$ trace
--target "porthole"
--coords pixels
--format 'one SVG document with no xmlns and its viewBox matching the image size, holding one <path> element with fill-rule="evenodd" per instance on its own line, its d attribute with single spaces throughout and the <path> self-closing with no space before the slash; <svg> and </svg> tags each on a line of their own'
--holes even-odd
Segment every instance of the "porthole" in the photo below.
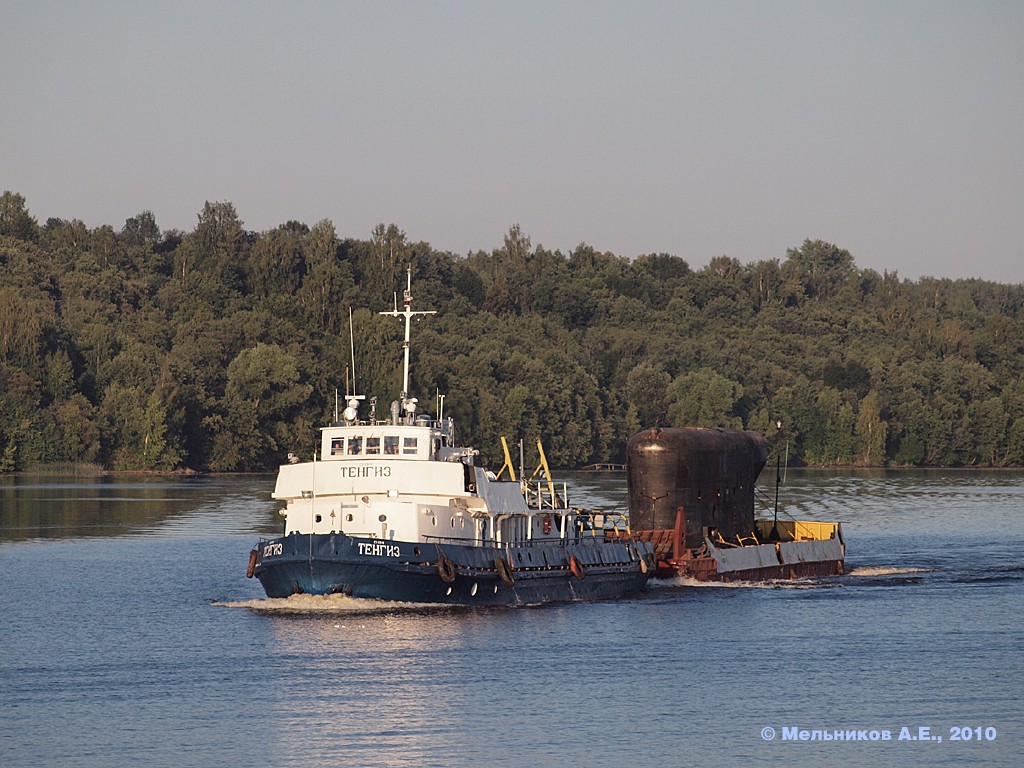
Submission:
<svg viewBox="0 0 1024 768">
<path fill-rule="evenodd" d="M 476 595 L 478 590 L 478 586 L 477 582 L 474 582 L 471 588 L 470 593 L 471 597 Z"/>
<path fill-rule="evenodd" d="M 421 552 L 420 548 L 418 547 L 413 547 L 413 552 L 415 556 L 420 556 Z"/>
<path fill-rule="evenodd" d="M 431 518 L 432 526 L 436 527 L 437 525 L 437 521 L 436 516 L 432 516 Z"/>
<path fill-rule="evenodd" d="M 322 521 L 322 517 L 320 514 L 316 514 L 314 519 L 316 523 L 320 523 Z"/>
<path fill-rule="evenodd" d="M 350 513 L 346 515 L 346 521 L 348 522 L 352 522 L 353 520 L 353 515 Z"/>
<path fill-rule="evenodd" d="M 450 522 L 451 528 L 455 529 L 455 519 L 456 518 L 452 517 Z"/>
<path fill-rule="evenodd" d="M 517 559 L 520 564 L 522 563 L 522 555 L 521 553 L 517 553 Z"/>
</svg>

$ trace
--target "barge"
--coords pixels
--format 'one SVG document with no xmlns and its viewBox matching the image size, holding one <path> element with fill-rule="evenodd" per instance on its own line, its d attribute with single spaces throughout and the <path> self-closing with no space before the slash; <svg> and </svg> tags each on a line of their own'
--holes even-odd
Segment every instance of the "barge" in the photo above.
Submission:
<svg viewBox="0 0 1024 768">
<path fill-rule="evenodd" d="M 755 519 L 755 483 L 769 456 L 768 444 L 761 434 L 750 431 L 688 427 L 644 430 L 631 438 L 627 446 L 627 477 L 632 534 L 653 547 L 657 564 L 655 575 L 662 578 L 685 577 L 703 581 L 751 581 L 836 576 L 844 572 L 845 546 L 841 522 L 778 520 L 777 507 L 772 519 Z"/>
</svg>

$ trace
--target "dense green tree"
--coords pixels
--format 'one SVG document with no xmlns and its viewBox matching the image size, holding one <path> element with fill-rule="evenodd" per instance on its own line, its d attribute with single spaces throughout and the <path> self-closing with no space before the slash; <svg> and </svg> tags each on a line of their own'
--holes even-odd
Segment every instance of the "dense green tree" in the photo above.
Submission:
<svg viewBox="0 0 1024 768">
<path fill-rule="evenodd" d="M 669 412 L 670 404 L 668 391 L 672 382 L 671 375 L 653 363 L 645 361 L 633 368 L 626 379 L 624 394 L 639 423 L 649 428 L 669 426 Z"/>
<path fill-rule="evenodd" d="M 292 221 L 267 233 L 253 244 L 248 266 L 249 282 L 252 293 L 264 298 L 277 295 L 292 296 L 298 291 L 306 271 L 306 260 L 305 251 L 310 232 L 307 226 L 298 222 Z"/>
<path fill-rule="evenodd" d="M 878 393 L 873 390 L 864 397 L 859 406 L 856 427 L 856 434 L 857 444 L 854 462 L 866 466 L 876 466 L 885 462 L 886 454 L 886 445 L 888 434 L 888 424 L 881 418 L 881 410 Z"/>
<path fill-rule="evenodd" d="M 710 368 L 701 368 L 690 373 L 681 374 L 670 385 L 668 395 L 670 401 L 668 413 L 671 426 L 713 426 L 742 428 L 742 421 L 735 413 L 735 408 L 743 393 L 742 385 Z"/>
<path fill-rule="evenodd" d="M 379 315 L 405 287 L 405 271 L 411 267 L 416 308 L 439 311 L 414 323 L 411 386 L 423 412 L 437 412 L 441 401 L 488 463 L 500 462 L 500 436 L 532 446 L 542 436 L 553 464 L 564 466 L 623 459 L 626 440 L 641 427 L 664 425 L 735 426 L 775 434 L 778 421 L 792 461 L 814 464 L 1024 466 L 1024 287 L 977 280 L 901 279 L 897 273 L 858 270 L 850 253 L 822 240 L 807 240 L 784 255 L 747 265 L 723 255 L 696 271 L 671 254 L 647 254 L 632 260 L 582 243 L 567 255 L 536 245 L 518 225 L 505 232 L 501 247 L 460 257 L 412 240 L 395 224 L 377 226 L 367 239 L 340 238 L 329 220 L 310 227 L 294 220 L 262 233 L 247 232 L 231 202 L 205 203 L 193 232 L 160 231 L 150 210 L 128 219 L 120 230 L 52 217 L 40 228 L 20 195 L 8 191 L 0 201 L 0 471 L 54 461 L 87 461 L 124 469 L 269 469 L 293 452 L 312 455 L 317 425 L 332 417 L 336 392 L 375 395 L 380 418 L 401 390 L 402 323 Z"/>
<path fill-rule="evenodd" d="M 297 360 L 285 350 L 273 344 L 258 344 L 237 354 L 228 367 L 222 417 L 216 423 L 211 467 L 223 470 L 245 470 L 258 469 L 271 465 L 276 457 L 291 444 L 297 447 L 309 443 L 311 436 L 296 431 L 296 426 L 313 428 L 309 422 L 294 422 L 298 407 L 306 403 L 312 388 L 302 382 Z"/>
<path fill-rule="evenodd" d="M 783 266 L 783 274 L 803 285 L 803 295 L 809 299 L 820 300 L 837 295 L 842 287 L 852 281 L 857 276 L 853 258 L 849 252 L 834 245 L 820 240 L 805 240 L 800 248 L 792 248 L 787 251 L 787 260 Z"/>
<path fill-rule="evenodd" d="M 54 433 L 52 461 L 73 463 L 75 462 L 94 463 L 100 459 L 100 431 L 95 408 L 84 395 L 76 392 L 68 397 L 55 401 L 51 410 L 54 423 Z"/>
<path fill-rule="evenodd" d="M 11 237 L 23 240 L 36 240 L 38 236 L 38 225 L 25 206 L 25 199 L 22 195 L 6 190 L 0 198 L 0 237 Z"/>
<path fill-rule="evenodd" d="M 148 209 L 139 214 L 126 220 L 122 233 L 127 244 L 132 246 L 141 247 L 155 248 L 162 238 L 161 232 L 157 224 L 154 214 Z"/>
<path fill-rule="evenodd" d="M 338 334 L 346 324 L 345 308 L 351 307 L 357 293 L 350 263 L 338 259 L 338 241 L 333 223 L 324 219 L 315 225 L 309 234 L 306 252 L 306 274 L 297 297 L 308 320 L 317 331 Z"/>
</svg>

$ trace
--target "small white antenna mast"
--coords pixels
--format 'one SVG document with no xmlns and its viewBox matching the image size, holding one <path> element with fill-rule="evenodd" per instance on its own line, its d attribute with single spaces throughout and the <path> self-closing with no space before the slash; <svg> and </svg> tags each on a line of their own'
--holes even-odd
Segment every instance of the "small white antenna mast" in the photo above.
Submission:
<svg viewBox="0 0 1024 768">
<path fill-rule="evenodd" d="M 355 422 L 358 417 L 358 407 L 359 401 L 365 399 L 365 395 L 358 395 L 356 385 L 356 371 L 355 367 L 353 317 L 351 305 L 349 308 L 350 336 L 351 374 L 352 388 L 351 392 L 346 391 L 346 402 L 347 406 L 342 414 L 347 422 Z M 348 384 L 349 380 L 348 375 L 349 366 L 346 366 L 346 390 L 348 390 Z M 337 423 L 337 390 L 336 392 L 335 420 Z"/>
<path fill-rule="evenodd" d="M 400 313 L 397 307 L 397 293 L 395 297 L 395 310 L 382 312 L 378 314 L 404 318 L 405 325 L 404 348 L 404 364 L 403 387 L 401 395 L 403 407 L 407 412 L 411 410 L 415 401 L 411 401 L 408 396 L 409 392 L 410 330 L 412 317 L 418 315 L 429 315 L 436 314 L 436 311 L 412 311 L 411 278 L 411 265 L 407 271 L 407 287 L 404 293 L 403 309 Z"/>
<path fill-rule="evenodd" d="M 350 351 L 351 359 L 352 381 L 352 392 L 354 395 L 358 391 L 356 383 L 356 369 L 355 365 L 354 344 L 353 315 L 351 305 L 349 308 L 350 332 Z"/>
</svg>

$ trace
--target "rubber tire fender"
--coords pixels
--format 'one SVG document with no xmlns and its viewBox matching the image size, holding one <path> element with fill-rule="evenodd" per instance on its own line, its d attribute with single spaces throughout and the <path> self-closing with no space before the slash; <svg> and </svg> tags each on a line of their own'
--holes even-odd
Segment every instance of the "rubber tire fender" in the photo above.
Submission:
<svg viewBox="0 0 1024 768">
<path fill-rule="evenodd" d="M 585 570 L 583 565 L 579 559 L 574 555 L 570 555 L 569 560 L 569 568 L 573 576 L 578 580 L 582 581 L 585 577 Z"/>
<path fill-rule="evenodd" d="M 257 563 L 258 553 L 257 549 L 251 550 L 246 573 L 246 578 L 253 578 L 255 569 Z"/>
<path fill-rule="evenodd" d="M 501 581 L 505 586 L 510 588 L 514 586 L 515 580 L 512 569 L 507 560 L 503 558 L 499 558 L 494 561 L 498 576 Z"/>
<path fill-rule="evenodd" d="M 454 563 L 443 553 L 438 556 L 437 568 L 441 580 L 447 583 L 451 583 L 455 581 L 456 575 L 456 571 Z"/>
</svg>

